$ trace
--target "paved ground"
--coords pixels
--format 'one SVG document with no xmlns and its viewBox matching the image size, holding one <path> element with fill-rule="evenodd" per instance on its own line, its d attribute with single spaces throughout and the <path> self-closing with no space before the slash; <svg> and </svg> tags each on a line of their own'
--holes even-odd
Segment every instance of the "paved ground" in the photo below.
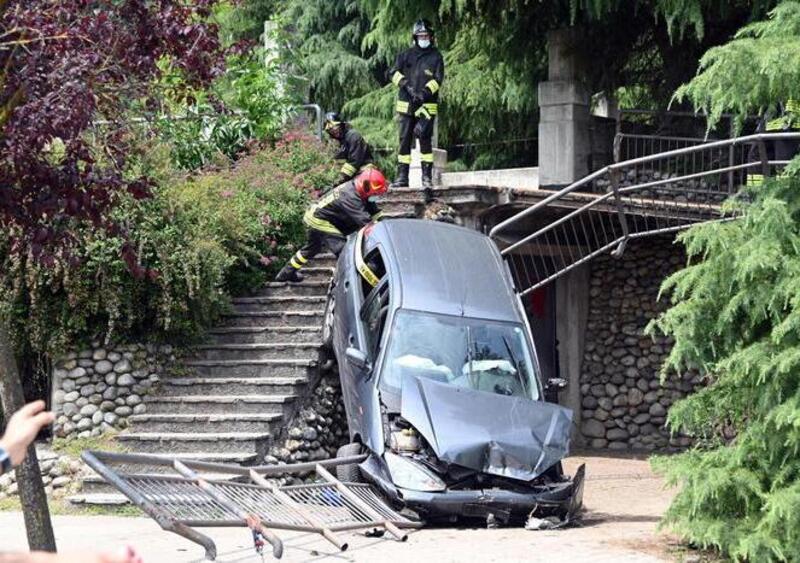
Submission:
<svg viewBox="0 0 800 563">
<path fill-rule="evenodd" d="M 437 563 L 477 561 L 486 562 L 536 561 L 559 562 L 651 562 L 677 560 L 679 556 L 674 540 L 655 531 L 659 516 L 668 505 L 672 493 L 663 489 L 661 481 L 651 473 L 647 461 L 640 459 L 618 459 L 598 457 L 573 457 L 568 460 L 567 469 L 571 472 L 582 462 L 588 463 L 585 502 L 587 509 L 582 526 L 564 530 L 535 532 L 522 529 L 435 529 L 415 531 L 404 544 L 387 539 L 373 539 L 358 535 L 349 535 L 350 550 L 339 554 L 326 542 L 313 535 L 282 533 L 286 548 L 283 561 L 349 561 L 414 562 L 433 561 Z M 202 561 L 202 549 L 179 537 L 162 531 L 150 519 L 98 516 L 56 516 L 55 523 L 58 544 L 63 552 L 85 548 L 112 550 L 126 543 L 135 544 L 144 555 L 147 563 Z M 249 533 L 242 529 L 217 529 L 208 531 L 219 549 L 218 562 L 260 562 L 253 552 Z M 21 513 L 0 512 L 0 549 L 25 549 L 25 543 Z"/>
</svg>

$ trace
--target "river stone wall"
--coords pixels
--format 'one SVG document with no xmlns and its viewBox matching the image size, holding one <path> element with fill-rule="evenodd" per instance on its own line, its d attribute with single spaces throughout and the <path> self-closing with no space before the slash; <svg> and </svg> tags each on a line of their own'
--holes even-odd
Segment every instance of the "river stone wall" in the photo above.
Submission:
<svg viewBox="0 0 800 563">
<path fill-rule="evenodd" d="M 661 384 L 659 371 L 674 342 L 669 337 L 644 335 L 644 329 L 648 322 L 667 307 L 667 300 L 656 301 L 660 284 L 670 274 L 684 266 L 685 257 L 682 247 L 665 238 L 650 238 L 632 243 L 619 260 L 605 254 L 591 263 L 590 296 L 584 355 L 581 371 L 581 389 L 582 403 L 581 432 L 585 442 L 589 447 L 622 450 L 657 450 L 667 451 L 688 446 L 692 442 L 687 436 L 671 436 L 664 426 L 668 407 L 701 385 L 703 379 L 695 372 L 672 377 Z"/>
<path fill-rule="evenodd" d="M 264 461 L 267 464 L 282 464 L 314 461 L 327 459 L 335 457 L 337 450 L 340 446 L 349 442 L 349 434 L 338 373 L 334 371 L 327 371 L 323 375 L 304 405 L 293 419 L 285 433 L 269 451 Z M 301 483 L 309 474 L 287 475 L 276 480 L 282 485 Z"/>
<path fill-rule="evenodd" d="M 158 346 L 150 344 L 126 344 L 105 346 L 94 342 L 92 347 L 78 352 L 69 353 L 55 363 L 52 375 L 52 408 L 56 415 L 56 422 L 53 429 L 54 435 L 60 438 L 97 436 L 107 430 L 127 427 L 129 415 L 144 413 L 146 408 L 143 399 L 158 382 L 166 366 L 174 362 L 175 356 L 171 345 Z"/>
</svg>

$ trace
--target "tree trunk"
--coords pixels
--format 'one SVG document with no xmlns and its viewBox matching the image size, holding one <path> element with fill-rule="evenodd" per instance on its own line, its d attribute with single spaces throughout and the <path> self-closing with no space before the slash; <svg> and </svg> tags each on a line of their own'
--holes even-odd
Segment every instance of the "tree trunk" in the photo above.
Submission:
<svg viewBox="0 0 800 563">
<path fill-rule="evenodd" d="M 23 511 L 30 550 L 56 552 L 56 544 L 46 496 L 34 445 L 30 444 L 24 463 L 16 468 L 18 491 Z M 0 321 L 0 398 L 6 418 L 10 418 L 11 414 L 24 405 L 25 401 L 22 386 L 10 337 L 6 326 Z"/>
</svg>

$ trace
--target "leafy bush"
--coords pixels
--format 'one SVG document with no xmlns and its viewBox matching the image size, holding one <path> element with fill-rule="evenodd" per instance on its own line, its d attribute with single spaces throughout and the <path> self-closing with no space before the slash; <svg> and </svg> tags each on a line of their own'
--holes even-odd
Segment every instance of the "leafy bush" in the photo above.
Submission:
<svg viewBox="0 0 800 563">
<path fill-rule="evenodd" d="M 248 54 L 228 57 L 226 71 L 209 90 L 195 90 L 187 87 L 179 72 L 169 68 L 168 60 L 161 64 L 168 69 L 161 81 L 168 115 L 162 115 L 157 119 L 155 128 L 158 136 L 172 148 L 172 160 L 175 165 L 186 170 L 195 170 L 217 160 L 235 160 L 253 139 L 261 141 L 276 139 L 287 116 L 287 103 L 277 77 L 277 67 L 264 67 L 262 48 Z"/>
<path fill-rule="evenodd" d="M 226 309 L 229 295 L 255 290 L 271 277 L 296 248 L 303 236 L 302 214 L 312 193 L 330 185 L 337 176 L 329 155 L 314 138 L 289 133 L 272 147 L 258 150 L 238 161 L 235 167 L 190 178 L 162 176 L 153 198 L 142 200 L 126 198 L 115 207 L 114 222 L 127 231 L 127 239 L 134 247 L 139 263 L 127 264 L 123 257 L 124 237 L 76 224 L 77 252 L 48 268 L 24 255 L 14 253 L 5 237 L 0 237 L 0 311 L 9 317 L 20 349 L 54 354 L 63 347 L 93 338 L 132 337 L 188 339 L 196 336 Z M 152 150 L 152 158 L 164 157 L 164 151 Z M 154 169 L 165 165 L 149 162 Z"/>
<path fill-rule="evenodd" d="M 681 236 L 691 261 L 689 266 L 666 280 L 662 290 L 670 294 L 674 305 L 649 327 L 673 336 L 676 342 L 664 370 L 678 370 L 696 366 L 709 375 L 710 385 L 677 403 L 669 411 L 668 424 L 673 431 L 681 430 L 698 437 L 698 447 L 678 456 L 657 458 L 653 465 L 666 476 L 669 484 L 682 487 L 664 517 L 664 522 L 696 545 L 716 548 L 734 560 L 761 561 L 797 561 L 800 548 L 800 321 L 800 159 L 795 159 L 785 175 L 755 190 L 742 220 L 696 226 Z"/>
</svg>

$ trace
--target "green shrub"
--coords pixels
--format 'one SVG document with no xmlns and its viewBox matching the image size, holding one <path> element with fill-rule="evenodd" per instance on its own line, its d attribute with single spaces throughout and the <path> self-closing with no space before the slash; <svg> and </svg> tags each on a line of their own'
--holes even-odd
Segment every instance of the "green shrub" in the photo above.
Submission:
<svg viewBox="0 0 800 563">
<path fill-rule="evenodd" d="M 671 295 L 673 306 L 649 327 L 674 337 L 675 342 L 665 369 L 678 371 L 697 366 L 710 377 L 708 387 L 676 403 L 669 411 L 668 424 L 673 431 L 685 431 L 697 437 L 698 446 L 683 454 L 655 459 L 654 466 L 680 489 L 665 516 L 664 523 L 698 546 L 715 548 L 736 561 L 798 561 L 800 549 L 800 365 L 800 163 L 796 158 L 785 175 L 756 188 L 741 220 L 696 226 L 680 237 L 690 258 L 690 266 L 668 278 L 662 289 Z"/>
<path fill-rule="evenodd" d="M 139 259 L 137 277 L 122 257 L 123 237 L 85 227 L 76 227 L 77 251 L 47 268 L 26 257 L 13 254 L 6 239 L 0 236 L 0 311 L 10 319 L 20 349 L 53 354 L 69 345 L 95 338 L 126 337 L 156 339 L 191 340 L 209 326 L 228 305 L 228 295 L 246 293 L 263 285 L 292 254 L 303 237 L 302 215 L 311 195 L 335 182 L 336 172 L 329 153 L 314 139 L 291 132 L 273 146 L 240 158 L 235 167 L 186 178 L 171 176 L 163 170 L 153 198 L 142 200 L 125 199 L 117 206 L 113 217 L 124 230 Z M 146 161 L 139 164 L 144 170 L 158 165 Z M 153 150 L 153 156 L 163 155 L 163 151 Z"/>
</svg>

